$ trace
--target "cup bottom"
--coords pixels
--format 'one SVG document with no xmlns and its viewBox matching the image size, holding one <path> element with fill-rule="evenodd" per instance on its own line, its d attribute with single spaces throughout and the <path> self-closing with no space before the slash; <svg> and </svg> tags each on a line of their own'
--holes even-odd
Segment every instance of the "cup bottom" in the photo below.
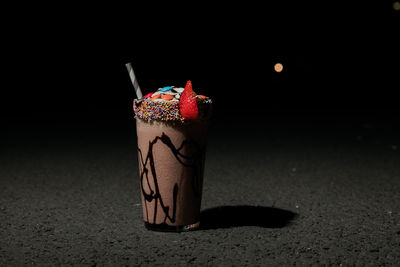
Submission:
<svg viewBox="0 0 400 267">
<path fill-rule="evenodd" d="M 198 229 L 200 225 L 200 223 L 199 221 L 193 224 L 186 225 L 180 226 L 173 226 L 165 224 L 166 223 L 160 224 L 152 224 L 145 221 L 144 220 L 144 225 L 147 229 L 152 231 L 167 232 L 182 232 L 193 231 Z"/>
</svg>

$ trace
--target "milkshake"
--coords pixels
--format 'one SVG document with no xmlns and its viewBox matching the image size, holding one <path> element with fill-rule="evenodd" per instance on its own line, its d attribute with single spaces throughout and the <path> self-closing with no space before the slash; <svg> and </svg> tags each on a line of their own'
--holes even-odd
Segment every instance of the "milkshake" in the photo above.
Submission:
<svg viewBox="0 0 400 267">
<path fill-rule="evenodd" d="M 134 99 L 134 109 L 136 122 L 138 149 L 139 172 L 144 224 L 149 230 L 168 231 L 185 231 L 197 229 L 199 225 L 205 155 L 207 138 L 208 121 L 211 113 L 211 99 L 202 95 L 195 95 L 189 80 L 185 88 L 181 88 L 172 86 L 164 87 L 139 99 Z"/>
</svg>

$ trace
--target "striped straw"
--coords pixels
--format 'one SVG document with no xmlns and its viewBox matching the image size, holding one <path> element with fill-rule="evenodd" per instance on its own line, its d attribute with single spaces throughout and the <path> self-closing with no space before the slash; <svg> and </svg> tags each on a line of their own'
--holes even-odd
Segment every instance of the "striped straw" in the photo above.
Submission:
<svg viewBox="0 0 400 267">
<path fill-rule="evenodd" d="M 134 73 L 133 69 L 131 65 L 131 63 L 127 63 L 126 66 L 127 69 L 131 80 L 136 94 L 138 99 L 140 99 L 144 96 L 143 95 L 140 88 Z"/>
</svg>

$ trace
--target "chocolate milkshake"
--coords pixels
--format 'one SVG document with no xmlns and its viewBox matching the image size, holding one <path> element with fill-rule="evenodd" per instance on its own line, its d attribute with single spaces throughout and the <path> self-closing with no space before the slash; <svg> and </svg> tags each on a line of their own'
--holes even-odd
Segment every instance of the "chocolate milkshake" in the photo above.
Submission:
<svg viewBox="0 0 400 267">
<path fill-rule="evenodd" d="M 138 148 L 139 172 L 144 223 L 149 230 L 169 231 L 185 231 L 197 229 L 199 225 L 205 155 L 207 137 L 208 121 L 210 115 L 211 101 L 208 97 L 196 95 L 192 89 L 190 80 L 184 89 L 171 86 L 160 88 L 157 92 L 149 94 L 142 98 L 134 100 L 134 109 L 136 121 Z"/>
</svg>

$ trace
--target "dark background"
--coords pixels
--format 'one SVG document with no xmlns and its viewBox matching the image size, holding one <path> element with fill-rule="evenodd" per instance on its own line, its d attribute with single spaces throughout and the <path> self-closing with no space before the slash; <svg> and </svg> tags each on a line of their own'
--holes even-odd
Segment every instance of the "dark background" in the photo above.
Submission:
<svg viewBox="0 0 400 267">
<path fill-rule="evenodd" d="M 184 86 L 187 80 L 192 80 L 195 92 L 211 96 L 215 104 L 215 121 L 224 121 L 238 118 L 254 119 L 265 124 L 272 120 L 311 119 L 312 123 L 351 120 L 357 122 L 368 120 L 388 123 L 397 122 L 399 107 L 395 94 L 400 69 L 397 30 L 399 19 L 392 2 L 346 4 L 342 3 L 313 5 L 304 3 L 286 4 L 277 1 L 267 5 L 233 4 L 216 6 L 211 4 L 185 5 L 129 6 L 105 5 L 85 6 L 59 5 L 52 7 L 39 6 L 11 7 L 6 11 L 11 15 L 3 26 L 3 79 L 0 111 L 3 121 L 48 122 L 107 120 L 120 121 L 123 125 L 132 123 L 131 101 L 135 97 L 124 63 L 132 62 L 138 80 L 145 94 L 165 85 Z M 279 61 L 284 67 L 283 73 L 276 73 L 272 67 Z"/>
<path fill-rule="evenodd" d="M 1 8 L 0 151 L 0 266 L 27 265 L 117 265 L 136 266 L 173 265 L 291 266 L 295 265 L 354 266 L 391 266 L 399 262 L 400 182 L 399 154 L 400 128 L 398 96 L 400 67 L 399 12 L 393 9 L 394 1 L 309 3 L 278 1 L 256 4 L 242 1 L 216 5 L 203 2 L 188 4 L 162 4 L 151 1 L 148 5 L 86 4 L 62 4 L 52 5 L 19 3 Z M 184 86 L 191 79 L 195 91 L 213 98 L 214 112 L 211 122 L 207 150 L 200 230 L 176 235 L 147 231 L 143 226 L 137 163 L 135 124 L 132 103 L 135 96 L 125 65 L 131 61 L 143 93 L 168 85 Z M 276 73 L 273 68 L 278 61 L 284 65 L 283 73 Z"/>
</svg>

